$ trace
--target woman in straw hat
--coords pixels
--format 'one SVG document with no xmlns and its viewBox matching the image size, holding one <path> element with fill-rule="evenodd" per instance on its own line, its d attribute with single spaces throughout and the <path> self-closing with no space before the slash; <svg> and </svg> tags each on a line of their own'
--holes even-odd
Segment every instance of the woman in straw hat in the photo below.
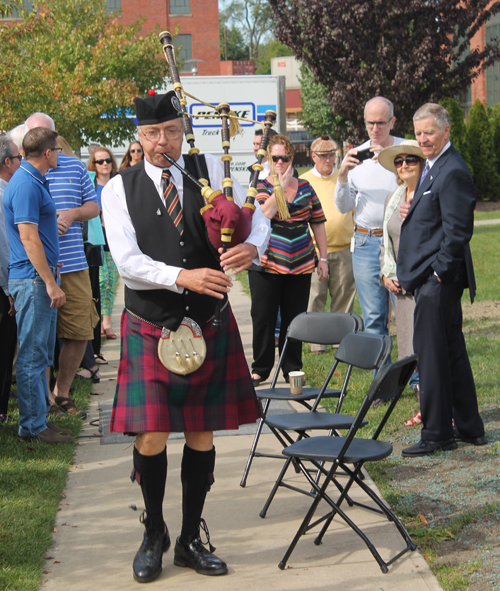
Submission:
<svg viewBox="0 0 500 591">
<path fill-rule="evenodd" d="M 415 140 L 407 140 L 398 145 L 386 148 L 379 153 L 378 160 L 383 167 L 395 173 L 399 187 L 386 197 L 383 227 L 383 238 L 380 251 L 381 279 L 388 290 L 395 298 L 396 326 L 399 360 L 413 353 L 413 318 L 415 305 L 413 296 L 405 291 L 398 282 L 397 275 L 397 259 L 402 221 L 399 210 L 401 203 L 411 203 L 426 158 Z M 419 402 L 420 394 L 418 373 L 414 373 L 410 381 L 410 385 L 414 390 Z M 404 426 L 421 425 L 420 409 L 413 417 L 404 423 Z"/>
</svg>

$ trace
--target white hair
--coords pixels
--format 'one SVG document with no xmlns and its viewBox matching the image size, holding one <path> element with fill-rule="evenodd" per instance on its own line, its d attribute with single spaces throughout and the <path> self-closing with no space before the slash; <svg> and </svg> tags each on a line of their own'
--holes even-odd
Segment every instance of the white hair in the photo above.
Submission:
<svg viewBox="0 0 500 591">
<path fill-rule="evenodd" d="M 5 136 L 17 146 L 19 150 L 22 150 L 22 143 L 25 133 L 25 124 L 21 124 L 10 130 Z"/>
<path fill-rule="evenodd" d="M 44 113 L 40 112 L 35 112 L 28 117 L 25 122 L 25 133 L 31 129 L 38 127 L 46 127 L 55 132 L 55 124 L 53 119 L 48 115 Z"/>
<path fill-rule="evenodd" d="M 448 112 L 445 108 L 438 104 L 434 103 L 426 103 L 418 109 L 415 113 L 413 117 L 414 122 L 420 119 L 430 117 L 434 117 L 437 125 L 442 131 L 448 124 L 451 127 L 450 117 Z"/>
</svg>

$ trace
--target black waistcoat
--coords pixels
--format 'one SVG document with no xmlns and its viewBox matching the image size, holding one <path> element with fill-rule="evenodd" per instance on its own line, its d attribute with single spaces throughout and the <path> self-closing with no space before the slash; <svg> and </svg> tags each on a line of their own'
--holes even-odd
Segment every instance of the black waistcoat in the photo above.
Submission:
<svg viewBox="0 0 500 591">
<path fill-rule="evenodd" d="M 205 224 L 199 211 L 205 204 L 199 190 L 189 179 L 183 177 L 183 207 L 184 233 L 180 235 L 157 192 L 154 184 L 145 171 L 144 164 L 121 170 L 129 214 L 136 233 L 137 242 L 141 251 L 153 259 L 172 266 L 190 269 L 208 267 L 220 271 L 220 266 L 210 249 Z M 138 316 L 155 324 L 176 330 L 186 315 L 202 326 L 213 316 L 217 299 L 212 297 L 185 290 L 180 294 L 165 289 L 135 290 L 125 287 L 125 307 Z M 197 177 L 191 157 L 184 156 L 186 169 Z M 205 161 L 202 157 L 202 166 L 205 178 L 209 179 Z"/>
</svg>

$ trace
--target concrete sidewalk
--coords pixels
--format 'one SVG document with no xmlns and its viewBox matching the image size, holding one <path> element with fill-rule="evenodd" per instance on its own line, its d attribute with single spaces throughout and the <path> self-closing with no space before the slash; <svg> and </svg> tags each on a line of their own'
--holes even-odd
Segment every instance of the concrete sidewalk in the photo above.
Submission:
<svg viewBox="0 0 500 591">
<path fill-rule="evenodd" d="M 268 591 L 308 591 L 312 589 L 335 589 L 401 591 L 437 590 L 441 588 L 419 552 L 407 554 L 390 567 L 389 573 L 384 575 L 360 538 L 340 520 L 335 520 L 319 548 L 313 544 L 313 532 L 300 540 L 284 571 L 278 570 L 278 565 L 310 504 L 310 499 L 287 490 L 279 491 L 264 521 L 259 514 L 280 468 L 280 461 L 260 457 L 254 463 L 245 489 L 239 485 L 252 439 L 251 434 L 216 437 L 217 460 L 214 485 L 208 496 L 204 513 L 217 554 L 229 564 L 229 575 L 221 577 L 206 577 L 173 565 L 173 547 L 164 556 L 162 574 L 158 580 L 147 585 L 153 590 L 189 591 L 201 588 L 205 591 Z M 84 591 L 100 589 L 126 591 L 139 589 L 132 577 L 132 560 L 142 540 L 143 529 L 138 520 L 143 504 L 140 487 L 129 480 L 132 463 L 132 443 L 101 445 L 97 427 L 88 423 L 98 419 L 98 405 L 101 400 L 112 400 L 119 356 L 119 340 L 107 342 L 102 352 L 110 364 L 101 368 L 101 383 L 93 388 L 102 395 L 92 397 L 90 411 L 67 483 L 66 498 L 62 500 L 57 517 L 53 548 L 49 549 L 42 589 L 50 591 Z M 164 513 L 173 542 L 180 531 L 181 519 L 180 464 L 184 440 L 179 439 L 168 442 L 168 474 Z M 372 539 L 384 558 L 388 559 L 402 549 L 402 541 L 393 525 L 374 513 L 352 508 L 348 513 Z M 240 328 L 248 361 L 251 362 L 251 326 L 249 300 L 236 280 L 230 298 Z M 278 454 L 281 448 L 273 435 L 263 435 L 260 450 Z M 117 332 L 123 301 L 120 288 L 115 307 L 113 326 Z M 366 502 L 366 498 L 357 491 L 353 498 Z M 299 486 L 303 477 L 294 475 Z"/>
</svg>

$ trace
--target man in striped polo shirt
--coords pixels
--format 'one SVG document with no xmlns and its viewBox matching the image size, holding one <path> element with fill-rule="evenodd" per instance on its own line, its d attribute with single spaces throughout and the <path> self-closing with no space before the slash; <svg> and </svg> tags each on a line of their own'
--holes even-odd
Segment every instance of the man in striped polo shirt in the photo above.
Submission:
<svg viewBox="0 0 500 591">
<path fill-rule="evenodd" d="M 51 401 L 70 414 L 80 414 L 69 394 L 69 389 L 76 372 L 81 363 L 88 340 L 93 340 L 93 330 L 99 320 L 92 297 L 88 266 L 84 252 L 82 230 L 83 222 L 98 216 L 100 212 L 94 188 L 85 167 L 77 158 L 59 154 L 56 167 L 49 170 L 46 175 L 49 191 L 56 206 L 60 253 L 61 289 L 66 293 L 66 304 L 59 309 L 57 321 L 57 337 L 64 340 L 59 359 L 59 372 Z M 43 113 L 33 113 L 25 122 L 26 131 L 38 127 L 45 127 L 55 131 L 55 124 L 51 117 Z"/>
</svg>

